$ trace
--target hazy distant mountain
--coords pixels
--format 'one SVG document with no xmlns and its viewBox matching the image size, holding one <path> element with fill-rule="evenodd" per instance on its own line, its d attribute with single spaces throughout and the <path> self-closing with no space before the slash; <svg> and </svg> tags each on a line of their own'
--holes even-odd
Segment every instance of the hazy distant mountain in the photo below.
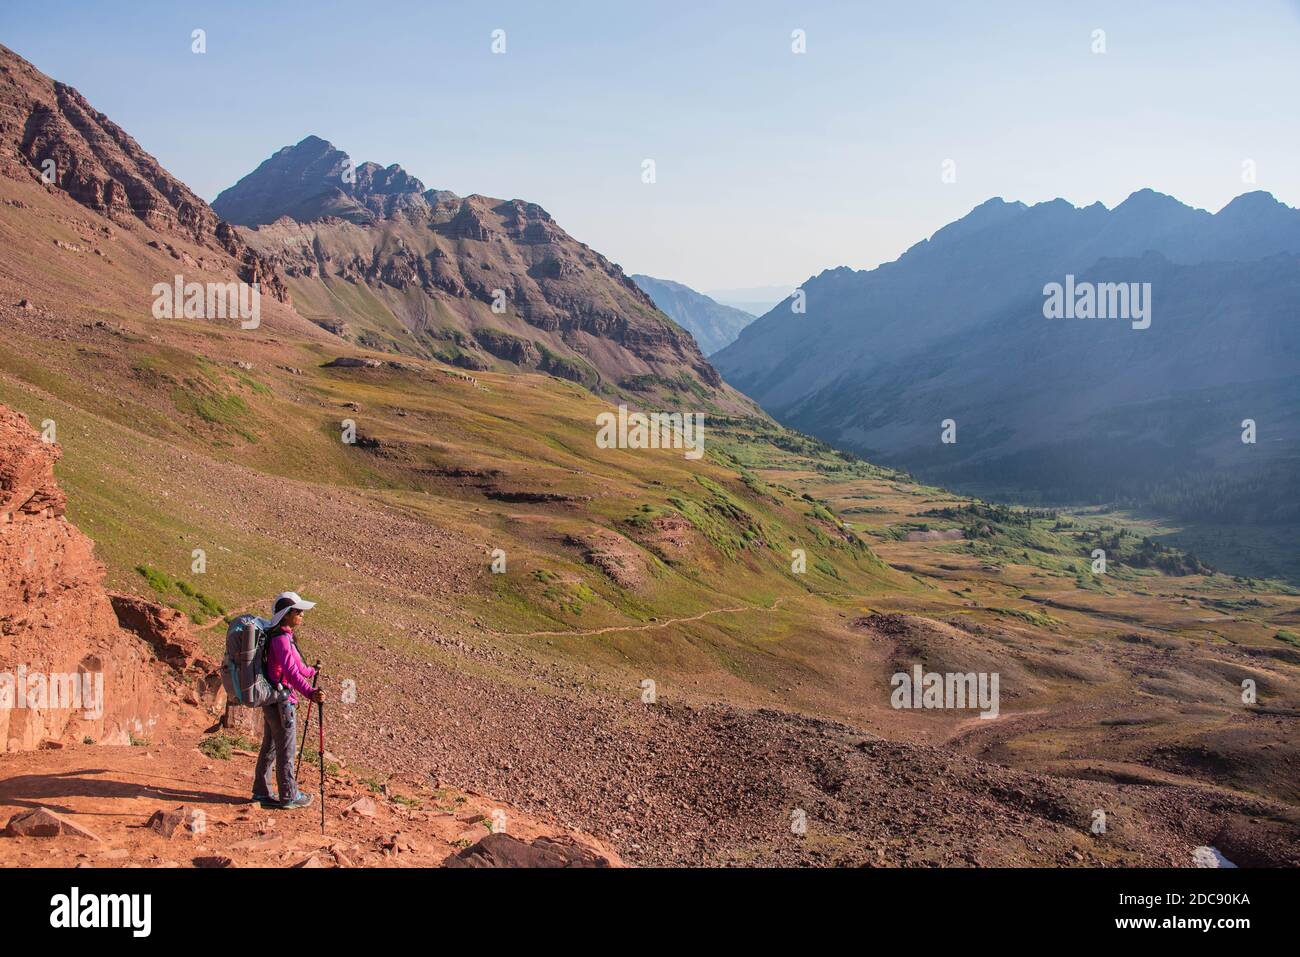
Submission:
<svg viewBox="0 0 1300 957">
<path fill-rule="evenodd" d="M 756 317 L 764 314 L 789 295 L 794 283 L 782 285 L 706 290 L 705 294 L 722 304 L 747 312 Z"/>
<path fill-rule="evenodd" d="M 706 356 L 712 354 L 735 340 L 742 329 L 756 318 L 753 314 L 722 304 L 707 296 L 679 283 L 634 273 L 630 278 L 649 295 L 658 308 L 693 335 Z"/>
<path fill-rule="evenodd" d="M 320 137 L 312 136 L 282 149 L 217 197 L 212 208 L 241 227 L 245 240 L 288 275 L 300 311 L 337 334 L 371 348 L 437 357 L 470 370 L 541 371 L 575 381 L 596 392 L 641 404 L 753 413 L 754 404 L 725 385 L 689 335 L 667 318 L 619 266 L 570 236 L 538 204 L 430 189 L 396 165 L 353 164 L 348 155 Z"/>
<path fill-rule="evenodd" d="M 1110 211 L 1100 204 L 1079 209 L 1060 199 L 1030 207 L 994 198 L 874 271 L 831 269 L 803 284 L 807 313 L 795 312 L 789 299 L 745 329 L 737 341 L 712 358 L 724 376 L 784 422 L 833 442 L 956 485 L 1055 499 L 1169 499 L 1176 484 L 1185 503 L 1196 498 L 1186 487 L 1189 472 L 1249 484 L 1268 472 L 1271 501 L 1238 496 L 1238 511 L 1293 517 L 1298 505 L 1279 494 L 1299 484 L 1300 385 L 1300 213 L 1262 192 L 1244 194 L 1214 215 L 1144 189 Z M 1044 318 L 1045 285 L 1065 282 L 1068 274 L 1078 282 L 1151 283 L 1152 317 L 1146 330 L 1121 320 Z M 1258 444 L 1241 443 L 1242 420 L 1257 420 Z M 941 421 L 956 420 L 957 443 L 941 443 Z M 1215 509 L 1233 504 L 1221 486 Z"/>
</svg>

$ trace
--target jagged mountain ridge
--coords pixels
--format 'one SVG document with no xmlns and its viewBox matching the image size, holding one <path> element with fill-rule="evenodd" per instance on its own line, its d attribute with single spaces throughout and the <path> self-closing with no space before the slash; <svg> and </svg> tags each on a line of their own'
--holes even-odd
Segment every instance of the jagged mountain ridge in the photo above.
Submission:
<svg viewBox="0 0 1300 957">
<path fill-rule="evenodd" d="M 1300 213 L 1262 192 L 1246 193 L 1213 215 L 1144 189 L 1110 211 L 1098 204 L 1078 209 L 1061 199 L 1032 206 L 992 199 L 874 271 L 829 270 L 803 284 L 807 314 L 794 313 L 789 300 L 761 318 L 713 358 L 728 380 L 757 398 L 779 420 L 839 445 L 960 488 L 1048 501 L 1163 500 L 1168 486 L 1178 485 L 1188 515 L 1204 514 L 1206 501 L 1187 492 L 1188 475 L 1275 489 L 1274 497 L 1250 511 L 1258 520 L 1294 521 L 1295 509 L 1285 501 L 1296 484 L 1300 424 L 1294 412 L 1300 388 Z M 1152 326 L 1137 331 L 1127 322 L 1044 318 L 1044 287 L 1069 275 L 1083 282 L 1152 283 Z M 1268 423 L 1268 438 L 1253 457 L 1242 457 L 1241 422 Z M 941 421 L 958 422 L 958 441 L 941 444 Z M 1217 485 L 1213 499 L 1244 498 Z M 1245 510 L 1220 518 L 1246 522 Z"/>
<path fill-rule="evenodd" d="M 829 269 L 802 284 L 807 313 L 793 313 L 789 298 L 747 327 L 733 344 L 711 357 L 726 379 L 777 415 L 846 374 L 862 374 L 902 360 L 908 355 L 957 332 L 970 329 L 1016 303 L 1039 296 L 1045 282 L 1062 281 L 1067 272 L 1082 273 L 1103 258 L 1136 258 L 1152 250 L 1177 263 L 1256 260 L 1280 253 L 1300 254 L 1300 213 L 1262 192 L 1243 194 L 1214 215 L 1148 189 L 1136 192 L 1112 211 L 1097 203 L 1080 209 L 1061 199 L 1029 206 L 995 197 L 910 248 L 898 259 L 871 270 Z"/>
<path fill-rule="evenodd" d="M 371 224 L 405 209 L 415 208 L 427 212 L 431 201 L 436 202 L 436 190 L 426 199 L 424 184 L 395 164 L 387 168 L 368 162 L 354 167 L 347 154 L 317 136 L 308 136 L 294 146 L 283 147 L 250 173 L 219 195 L 212 205 L 231 223 L 242 226 L 265 225 L 285 216 L 303 222 L 334 216 L 361 224 Z"/>
<path fill-rule="evenodd" d="M 317 136 L 280 150 L 214 200 L 214 208 L 241 226 L 245 240 L 289 276 L 302 312 L 326 328 L 371 348 L 439 358 L 467 369 L 537 370 L 570 379 L 600 394 L 647 404 L 697 405 L 728 412 L 756 414 L 756 406 L 724 384 L 688 333 L 666 317 L 620 267 L 569 235 L 536 203 L 429 189 L 399 166 L 353 165 L 347 154 Z"/>
</svg>

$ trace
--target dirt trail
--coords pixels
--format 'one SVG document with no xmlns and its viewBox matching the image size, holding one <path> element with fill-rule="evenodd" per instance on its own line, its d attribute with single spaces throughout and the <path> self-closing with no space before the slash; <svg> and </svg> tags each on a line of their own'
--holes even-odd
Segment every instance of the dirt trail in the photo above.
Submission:
<svg viewBox="0 0 1300 957">
<path fill-rule="evenodd" d="M 255 614 L 265 618 L 268 614 L 268 610 L 255 602 L 233 611 L 227 612 L 202 625 L 193 625 L 191 630 L 196 632 L 210 630 L 244 614 Z M 312 586 L 320 583 L 313 582 L 306 585 L 299 585 L 291 589 L 302 595 L 310 595 L 314 590 Z M 263 602 L 263 606 L 269 602 Z"/>
<path fill-rule="evenodd" d="M 670 627 L 674 625 L 698 621 L 718 614 L 757 611 L 773 611 L 792 596 L 784 596 L 776 599 L 770 606 L 742 606 L 714 609 L 693 616 L 670 619 L 660 622 L 631 626 L 612 626 L 591 630 L 540 631 L 525 633 L 495 633 L 506 637 L 516 638 L 539 637 L 579 637 L 594 636 L 616 632 L 642 632 Z"/>
<path fill-rule="evenodd" d="M 264 809 L 248 802 L 256 755 L 236 749 L 228 761 L 209 757 L 193 746 L 197 738 L 178 736 L 163 744 L 140 747 L 77 746 L 0 756 L 0 830 L 14 815 L 43 806 L 97 837 L 0 837 L 0 866 L 311 866 L 431 867 L 487 836 L 493 820 L 508 833 L 525 841 L 544 836 L 565 836 L 618 864 L 616 852 L 590 837 L 561 829 L 481 795 L 448 788 L 433 789 L 414 778 L 391 777 L 378 792 L 344 768 L 327 780 L 325 836 L 320 833 L 319 803 L 295 812 Z M 182 828 L 170 838 L 146 825 L 153 814 L 183 806 L 199 813 L 202 830 L 192 833 Z M 318 769 L 308 763 L 302 771 L 303 785 L 315 793 Z M 370 800 L 360 811 L 342 812 L 363 797 Z"/>
</svg>

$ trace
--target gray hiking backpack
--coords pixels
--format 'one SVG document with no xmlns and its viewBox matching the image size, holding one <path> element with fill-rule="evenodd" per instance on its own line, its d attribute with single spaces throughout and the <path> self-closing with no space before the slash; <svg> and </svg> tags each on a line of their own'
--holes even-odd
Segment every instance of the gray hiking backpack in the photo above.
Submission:
<svg viewBox="0 0 1300 957">
<path fill-rule="evenodd" d="M 226 638 L 226 653 L 222 668 L 223 685 L 230 703 L 250 707 L 263 707 L 281 701 L 285 693 L 272 687 L 265 674 L 265 658 L 267 647 L 267 631 L 272 623 L 253 615 L 247 614 L 236 617 L 229 625 Z"/>
</svg>

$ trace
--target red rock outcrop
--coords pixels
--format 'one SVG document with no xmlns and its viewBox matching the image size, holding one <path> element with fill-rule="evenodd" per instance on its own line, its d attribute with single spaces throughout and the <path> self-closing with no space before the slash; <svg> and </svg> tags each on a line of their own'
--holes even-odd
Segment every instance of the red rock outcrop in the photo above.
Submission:
<svg viewBox="0 0 1300 957">
<path fill-rule="evenodd" d="M 219 708 L 221 693 L 215 666 L 200 655 L 188 633 L 164 610 L 136 598 L 128 602 L 145 633 L 158 624 L 157 638 L 147 642 L 123 627 L 103 586 L 104 570 L 93 554 L 93 543 L 64 517 L 65 497 L 52 475 L 61 450 L 43 441 L 19 413 L 0 406 L 0 751 L 27 750 L 62 742 L 90 739 L 98 743 L 122 744 L 156 735 L 185 714 L 195 721 Z M 184 709 L 182 698 L 207 707 Z M 170 689 L 179 677 L 184 686 L 178 694 Z"/>
</svg>

